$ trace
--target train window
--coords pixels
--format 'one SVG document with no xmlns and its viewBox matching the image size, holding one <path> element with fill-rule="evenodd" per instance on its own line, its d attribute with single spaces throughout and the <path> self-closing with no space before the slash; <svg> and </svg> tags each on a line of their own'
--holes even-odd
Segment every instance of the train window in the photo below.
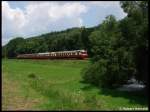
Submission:
<svg viewBox="0 0 150 112">
<path fill-rule="evenodd" d="M 82 54 L 86 54 L 86 52 L 82 52 Z"/>
</svg>

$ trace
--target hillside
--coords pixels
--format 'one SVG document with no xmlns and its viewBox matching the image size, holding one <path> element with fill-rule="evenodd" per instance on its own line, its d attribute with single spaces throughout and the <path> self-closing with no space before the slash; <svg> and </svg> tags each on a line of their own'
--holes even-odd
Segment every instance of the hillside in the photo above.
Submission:
<svg viewBox="0 0 150 112">
<path fill-rule="evenodd" d="M 44 52 L 51 51 L 71 50 L 84 49 L 89 50 L 90 45 L 88 37 L 90 34 L 90 33 L 94 31 L 94 30 L 99 28 L 99 26 L 95 26 L 97 27 L 86 28 L 82 27 L 83 28 L 77 28 L 77 27 L 64 30 L 65 31 L 52 32 L 44 34 L 38 35 L 39 36 L 30 37 L 25 39 L 22 37 L 17 37 L 9 41 L 9 43 L 4 46 L 3 46 L 2 50 L 3 50 L 2 56 L 12 57 L 16 57 L 17 54 L 30 53 Z"/>
</svg>

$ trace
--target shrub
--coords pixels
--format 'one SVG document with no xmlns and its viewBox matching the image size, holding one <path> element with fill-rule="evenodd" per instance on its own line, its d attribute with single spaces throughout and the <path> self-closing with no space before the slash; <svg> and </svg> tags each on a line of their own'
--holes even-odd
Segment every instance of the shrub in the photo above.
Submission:
<svg viewBox="0 0 150 112">
<path fill-rule="evenodd" d="M 93 84 L 97 86 L 102 87 L 112 88 L 117 87 L 127 82 L 127 81 L 132 75 L 130 74 L 133 74 L 133 70 L 131 66 L 130 68 L 130 64 L 126 58 L 125 58 L 121 60 L 125 63 L 121 64 L 117 59 L 115 60 L 111 60 L 111 58 L 115 58 L 114 57 L 110 57 L 110 59 L 105 59 L 101 59 L 93 64 L 92 64 L 83 70 L 82 74 L 82 78 L 83 78 L 85 82 Z M 126 60 L 126 64 L 125 62 Z"/>
</svg>

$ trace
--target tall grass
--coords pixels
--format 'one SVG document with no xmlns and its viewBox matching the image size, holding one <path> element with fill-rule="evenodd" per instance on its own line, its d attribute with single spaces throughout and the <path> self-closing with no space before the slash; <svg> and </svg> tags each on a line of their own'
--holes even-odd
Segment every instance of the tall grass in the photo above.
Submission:
<svg viewBox="0 0 150 112">
<path fill-rule="evenodd" d="M 124 92 L 119 92 L 115 90 L 111 90 L 99 88 L 97 88 L 92 85 L 86 84 L 82 82 L 81 74 L 81 70 L 89 64 L 89 62 L 84 60 L 85 61 L 73 60 L 13 60 L 7 59 L 2 61 L 2 87 L 3 85 L 2 92 L 2 107 L 5 111 L 10 109 L 10 106 L 12 110 L 71 110 L 117 110 L 121 107 L 147 107 L 147 99 L 143 96 L 137 95 L 137 93 L 133 94 Z"/>
<path fill-rule="evenodd" d="M 43 79 L 40 79 L 34 75 L 33 74 L 34 78 L 32 77 L 30 80 L 30 86 L 36 90 L 38 92 L 44 96 L 50 101 L 52 100 L 56 102 L 57 102 L 57 106 L 56 104 L 52 109 L 57 110 L 67 110 L 65 109 L 70 110 L 91 110 L 91 109 L 93 110 L 100 109 L 100 105 L 96 97 L 96 95 L 88 95 L 88 96 L 86 95 L 81 91 L 68 92 L 63 90 L 64 89 L 60 89 L 54 88 L 54 84 L 51 84 L 47 82 L 47 81 Z M 48 109 L 48 105 L 46 105 L 47 107 Z"/>
</svg>

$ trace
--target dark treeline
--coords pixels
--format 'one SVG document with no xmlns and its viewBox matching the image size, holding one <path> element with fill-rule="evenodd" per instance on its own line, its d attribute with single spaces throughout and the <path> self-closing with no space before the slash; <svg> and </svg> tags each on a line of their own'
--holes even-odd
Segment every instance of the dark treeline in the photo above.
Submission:
<svg viewBox="0 0 150 112">
<path fill-rule="evenodd" d="M 57 32 L 53 32 L 45 34 L 43 34 L 39 36 L 29 38 L 25 39 L 21 37 L 18 37 L 9 41 L 9 42 L 7 45 L 3 46 L 3 51 L 2 56 L 5 57 L 12 58 L 17 56 L 18 54 L 31 53 L 47 52 L 56 51 L 73 50 L 84 49 L 88 50 L 90 53 L 90 43 L 88 37 L 92 31 L 94 31 L 97 27 L 90 28 L 86 28 L 82 27 L 83 28 L 74 28 L 68 29 L 64 31 Z"/>
<path fill-rule="evenodd" d="M 113 15 L 108 16 L 103 22 L 99 28 L 94 31 L 90 34 L 89 39 L 91 44 L 91 48 L 90 48 L 92 55 L 91 61 L 93 63 L 83 70 L 83 76 L 84 81 L 95 85 L 101 87 L 114 88 L 126 83 L 130 78 L 135 77 L 138 81 L 142 81 L 143 83 L 147 85 L 148 73 L 148 2 L 146 1 L 123 1 L 125 2 L 120 2 L 120 4 L 123 9 L 127 14 L 127 15 L 124 19 L 117 21 Z"/>
<path fill-rule="evenodd" d="M 141 81 L 147 84 L 148 66 L 148 1 L 125 1 L 119 3 L 123 9 L 127 14 L 127 16 L 121 20 L 117 21 L 115 17 L 112 15 L 107 16 L 105 20 L 99 25 L 95 27 L 89 28 L 74 28 L 59 32 L 55 32 L 49 33 L 34 37 L 25 39 L 21 38 L 16 38 L 10 41 L 7 45 L 3 46 L 3 56 L 10 57 L 16 57 L 17 54 L 24 53 L 34 53 L 51 51 L 74 50 L 79 49 L 83 49 L 87 50 L 89 55 L 91 59 L 91 63 L 83 72 L 83 78 L 85 82 L 91 83 L 101 87 L 116 87 L 122 84 L 127 82 L 127 80 L 134 76 L 136 79 Z"/>
</svg>

